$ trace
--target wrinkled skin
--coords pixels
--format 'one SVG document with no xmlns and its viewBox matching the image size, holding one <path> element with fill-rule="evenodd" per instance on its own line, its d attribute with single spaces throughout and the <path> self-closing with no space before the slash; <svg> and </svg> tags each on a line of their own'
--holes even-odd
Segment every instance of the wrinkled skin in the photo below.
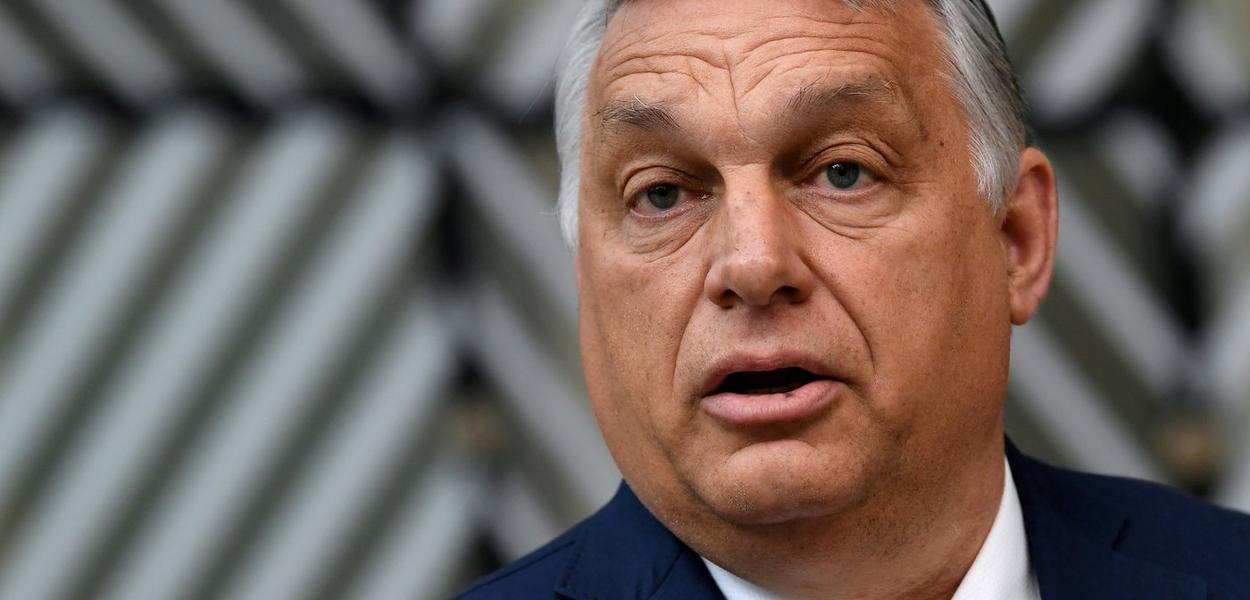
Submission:
<svg viewBox="0 0 1250 600">
<path fill-rule="evenodd" d="M 1006 389 L 1011 325 L 1027 322 L 1046 292 L 1054 255 L 1056 212 L 1053 172 L 1040 151 L 1023 149 L 1017 187 L 997 213 L 978 192 L 965 115 L 947 78 L 938 23 L 923 2 L 903 2 L 891 13 L 857 12 L 830 0 L 717 1 L 711 0 L 634 0 L 610 20 L 590 84 L 584 124 L 577 260 L 582 354 L 591 400 L 606 441 L 625 478 L 652 512 L 692 548 L 738 575 L 792 597 L 949 597 L 975 555 L 999 507 L 1003 478 L 1002 404 Z M 716 419 L 702 402 L 709 374 L 731 356 L 811 360 L 838 381 L 831 403 L 812 418 L 743 428 Z M 862 174 L 850 186 L 833 185 L 826 168 L 832 163 L 855 164 Z"/>
</svg>

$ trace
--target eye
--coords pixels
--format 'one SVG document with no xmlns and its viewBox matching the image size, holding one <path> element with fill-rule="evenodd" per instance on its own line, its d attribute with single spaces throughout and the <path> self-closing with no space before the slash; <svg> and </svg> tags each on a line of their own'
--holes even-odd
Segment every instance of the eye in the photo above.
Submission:
<svg viewBox="0 0 1250 600">
<path fill-rule="evenodd" d="M 821 178 L 820 184 L 827 184 L 837 190 L 848 191 L 860 189 L 869 185 L 875 180 L 875 176 L 867 169 L 856 163 L 848 161 L 838 161 L 827 166 Z"/>
<path fill-rule="evenodd" d="M 637 211 L 643 214 L 653 214 L 662 213 L 673 208 L 680 202 L 682 194 L 681 188 L 673 184 L 657 184 L 649 187 L 642 193 L 635 207 Z"/>
</svg>

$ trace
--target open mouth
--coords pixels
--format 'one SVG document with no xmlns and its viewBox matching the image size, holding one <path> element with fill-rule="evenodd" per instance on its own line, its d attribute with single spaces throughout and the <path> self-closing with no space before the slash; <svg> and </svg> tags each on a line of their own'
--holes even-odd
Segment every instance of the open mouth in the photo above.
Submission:
<svg viewBox="0 0 1250 600">
<path fill-rule="evenodd" d="M 800 388 L 813 381 L 829 379 L 798 367 L 788 367 L 766 371 L 745 371 L 732 373 L 726 376 L 719 386 L 713 390 L 711 394 L 729 393 L 747 395 L 758 395 L 788 393 Z"/>
</svg>

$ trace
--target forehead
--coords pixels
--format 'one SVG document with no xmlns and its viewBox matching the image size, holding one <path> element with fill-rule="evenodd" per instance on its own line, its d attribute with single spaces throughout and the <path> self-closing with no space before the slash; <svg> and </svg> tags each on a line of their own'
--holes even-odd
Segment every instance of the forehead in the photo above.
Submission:
<svg viewBox="0 0 1250 600">
<path fill-rule="evenodd" d="M 820 83 L 835 85 L 849 81 L 878 81 L 897 88 L 906 96 L 911 97 L 941 69 L 939 38 L 930 9 L 918 0 L 897 2 L 893 8 L 856 10 L 837 0 L 741 0 L 730 2 L 711 0 L 631 0 L 622 6 L 608 24 L 590 83 L 591 102 L 636 101 L 641 93 L 647 101 L 664 102 L 713 97 L 736 105 L 776 101 L 772 96 Z"/>
</svg>

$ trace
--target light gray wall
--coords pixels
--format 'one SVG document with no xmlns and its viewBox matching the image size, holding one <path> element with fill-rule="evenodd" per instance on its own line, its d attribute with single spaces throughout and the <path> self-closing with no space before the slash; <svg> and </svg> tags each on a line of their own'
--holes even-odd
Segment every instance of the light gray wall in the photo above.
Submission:
<svg viewBox="0 0 1250 600">
<path fill-rule="evenodd" d="M 273 1 L 203 0 L 11 0 L 0 5 L 0 598 L 438 598 L 548 539 L 607 499 L 619 479 L 586 407 L 576 356 L 575 289 L 554 216 L 555 162 L 550 133 L 550 76 L 578 0 Z M 1250 499 L 1250 287 L 1250 18 L 1239 1 L 1001 0 L 994 3 L 1034 108 L 1036 130 L 1061 169 L 1064 207 L 1056 288 L 1038 320 L 1016 332 L 1008 430 L 1023 447 L 1071 466 L 1169 481 L 1247 510 Z"/>
</svg>

